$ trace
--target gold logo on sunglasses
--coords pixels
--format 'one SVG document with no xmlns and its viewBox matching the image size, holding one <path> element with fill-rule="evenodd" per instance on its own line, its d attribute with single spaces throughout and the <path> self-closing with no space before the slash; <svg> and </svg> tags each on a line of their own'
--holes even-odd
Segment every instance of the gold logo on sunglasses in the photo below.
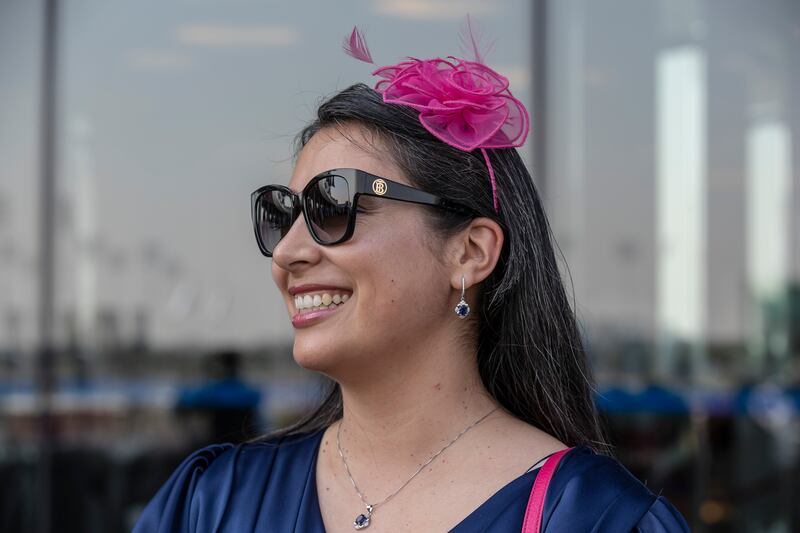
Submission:
<svg viewBox="0 0 800 533">
<path fill-rule="evenodd" d="M 384 195 L 387 190 L 387 186 L 386 182 L 382 179 L 377 179 L 372 182 L 372 189 L 375 194 L 380 195 Z"/>
</svg>

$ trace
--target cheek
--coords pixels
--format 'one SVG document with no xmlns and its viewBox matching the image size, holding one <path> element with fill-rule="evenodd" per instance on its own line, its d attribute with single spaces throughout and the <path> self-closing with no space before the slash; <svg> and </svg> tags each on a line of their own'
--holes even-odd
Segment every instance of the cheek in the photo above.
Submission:
<svg viewBox="0 0 800 533">
<path fill-rule="evenodd" d="M 397 361 L 398 354 L 421 343 L 426 342 L 454 316 L 452 309 L 456 304 L 449 283 L 449 276 L 432 252 L 422 242 L 418 223 L 399 217 L 388 220 L 375 218 L 359 227 L 353 240 L 326 252 L 331 264 L 349 277 L 357 291 L 356 303 L 333 329 L 299 332 L 295 339 L 295 358 L 300 365 L 334 376 L 345 368 L 360 368 L 380 360 L 382 365 Z"/>
<path fill-rule="evenodd" d="M 359 342 L 373 354 L 381 354 L 385 364 L 401 364 L 402 354 L 417 351 L 420 344 L 427 344 L 446 324 L 446 297 L 430 283 L 429 272 L 422 275 L 417 275 L 412 265 L 406 272 L 397 272 L 395 277 L 390 279 L 388 288 L 375 306 L 367 306 L 364 320 L 358 320 L 363 327 L 358 330 Z"/>
<path fill-rule="evenodd" d="M 414 239 L 394 240 L 391 247 L 385 248 L 386 252 L 372 255 L 368 266 L 370 275 L 362 277 L 363 285 L 359 283 L 360 294 L 363 298 L 358 312 L 362 314 L 357 322 L 366 334 L 378 334 L 386 338 L 387 342 L 408 342 L 409 334 L 433 324 L 445 316 L 443 310 L 447 308 L 450 291 L 448 279 L 427 249 Z"/>
<path fill-rule="evenodd" d="M 278 288 L 282 290 L 286 285 L 286 277 L 288 273 L 277 265 L 274 260 L 270 260 L 271 271 L 271 275 L 274 282 Z"/>
</svg>

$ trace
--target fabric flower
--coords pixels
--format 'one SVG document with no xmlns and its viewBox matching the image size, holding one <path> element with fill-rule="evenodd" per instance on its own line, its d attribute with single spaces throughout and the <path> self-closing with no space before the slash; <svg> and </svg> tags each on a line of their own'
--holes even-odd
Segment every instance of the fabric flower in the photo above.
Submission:
<svg viewBox="0 0 800 533">
<path fill-rule="evenodd" d="M 374 89 L 381 94 L 385 103 L 409 106 L 419 111 L 419 120 L 425 129 L 448 145 L 467 152 L 480 149 L 487 167 L 491 184 L 494 209 L 499 212 L 496 180 L 487 149 L 518 147 L 524 143 L 529 130 L 529 117 L 523 104 L 510 93 L 508 80 L 484 64 L 468 15 L 461 39 L 472 49 L 475 62 L 452 56 L 422 60 L 414 58 L 374 70 L 372 74 L 381 77 Z M 343 48 L 347 54 L 361 61 L 374 64 L 371 54 L 361 31 L 355 26 L 350 35 L 344 39 Z"/>
<path fill-rule="evenodd" d="M 523 144 L 529 129 L 528 113 L 522 103 L 510 93 L 508 80 L 482 63 L 465 60 L 449 56 L 448 59 L 438 58 L 423 60 L 414 58 L 392 65 L 376 69 L 372 74 L 383 78 L 376 83 L 375 90 L 382 94 L 384 102 L 409 106 L 419 111 L 421 123 L 430 133 L 453 147 L 466 151 L 495 148 L 517 147 Z"/>
</svg>

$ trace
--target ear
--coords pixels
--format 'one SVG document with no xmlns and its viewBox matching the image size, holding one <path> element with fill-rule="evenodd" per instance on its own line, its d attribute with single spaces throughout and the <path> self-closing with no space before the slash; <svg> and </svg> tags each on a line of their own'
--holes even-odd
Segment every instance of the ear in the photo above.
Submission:
<svg viewBox="0 0 800 533">
<path fill-rule="evenodd" d="M 481 282 L 489 276 L 494 269 L 499 259 L 504 240 L 504 232 L 498 223 L 491 219 L 484 217 L 472 219 L 469 226 L 453 237 L 450 257 L 452 258 L 451 271 L 451 286 L 457 290 L 461 290 L 461 275 L 465 277 L 465 286 L 469 287 Z"/>
</svg>

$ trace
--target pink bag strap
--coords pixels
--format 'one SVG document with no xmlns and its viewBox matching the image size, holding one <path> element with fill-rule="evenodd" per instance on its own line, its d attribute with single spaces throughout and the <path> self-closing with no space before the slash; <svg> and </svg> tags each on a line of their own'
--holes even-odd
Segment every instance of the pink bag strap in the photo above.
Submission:
<svg viewBox="0 0 800 533">
<path fill-rule="evenodd" d="M 535 479 L 528 503 L 522 527 L 522 533 L 540 533 L 544 502 L 548 486 L 563 455 L 570 451 L 573 448 L 566 448 L 551 455 L 545 462 Z"/>
</svg>

